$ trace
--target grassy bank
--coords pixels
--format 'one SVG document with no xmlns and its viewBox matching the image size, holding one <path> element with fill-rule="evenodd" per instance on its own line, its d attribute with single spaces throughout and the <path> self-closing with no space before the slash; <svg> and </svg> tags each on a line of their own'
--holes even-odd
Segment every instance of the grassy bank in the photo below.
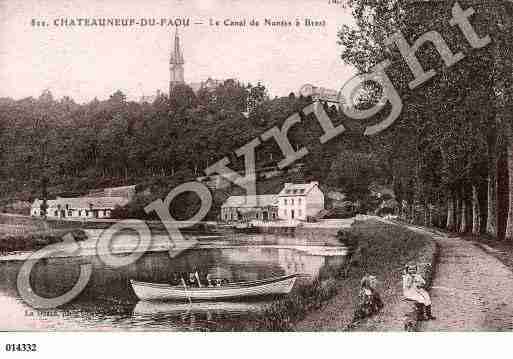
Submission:
<svg viewBox="0 0 513 359">
<path fill-rule="evenodd" d="M 87 239 L 85 232 L 80 229 L 74 229 L 72 223 L 61 223 L 58 221 L 45 221 L 40 218 L 25 216 L 5 214 L 0 214 L 0 255 L 21 251 L 34 251 L 42 248 L 48 245 L 62 242 L 62 237 L 68 233 L 70 233 L 76 241 L 81 241 Z"/>
<path fill-rule="evenodd" d="M 413 260 L 418 262 L 431 263 L 435 260 L 436 246 L 429 236 L 418 234 L 402 227 L 373 220 L 355 221 L 352 227 L 345 230 L 351 233 L 351 237 L 358 239 L 359 245 L 366 248 L 358 265 L 352 266 L 346 279 L 343 276 L 344 268 L 325 268 L 317 280 L 294 293 L 275 302 L 253 318 L 250 325 L 240 329 L 260 331 L 301 331 L 346 330 L 352 319 L 359 289 L 359 281 L 366 273 L 376 275 L 380 281 L 379 290 L 385 305 L 383 311 L 373 318 L 360 323 L 354 330 L 400 330 L 404 313 L 401 312 L 402 295 L 401 270 L 406 263 Z M 431 278 L 431 273 L 426 273 L 427 277 Z"/>
<path fill-rule="evenodd" d="M 39 231 L 30 233 L 18 234 L 0 233 L 0 255 L 4 255 L 15 252 L 35 251 L 49 245 L 62 242 L 63 238 L 67 233 L 71 234 L 76 241 L 82 241 L 87 239 L 87 236 L 83 230 L 77 229 L 72 230 L 65 229 L 61 230 L 51 230 Z"/>
</svg>

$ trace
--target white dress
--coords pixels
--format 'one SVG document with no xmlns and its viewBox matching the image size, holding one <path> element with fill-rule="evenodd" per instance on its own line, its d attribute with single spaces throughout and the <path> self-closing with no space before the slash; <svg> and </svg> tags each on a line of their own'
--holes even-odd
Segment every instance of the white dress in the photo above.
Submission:
<svg viewBox="0 0 513 359">
<path fill-rule="evenodd" d="M 427 306 L 431 305 L 431 300 L 429 294 L 422 287 L 425 283 L 425 281 L 420 275 L 416 274 L 404 274 L 403 277 L 403 294 L 405 298 L 421 303 Z"/>
</svg>

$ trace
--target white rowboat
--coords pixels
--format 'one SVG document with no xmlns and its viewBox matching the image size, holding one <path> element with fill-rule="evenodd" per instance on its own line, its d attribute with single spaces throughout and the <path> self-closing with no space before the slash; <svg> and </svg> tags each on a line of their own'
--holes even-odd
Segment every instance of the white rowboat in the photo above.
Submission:
<svg viewBox="0 0 513 359">
<path fill-rule="evenodd" d="M 212 300 L 229 299 L 261 296 L 275 294 L 288 294 L 292 290 L 298 275 L 293 273 L 292 275 L 283 276 L 247 282 L 230 283 L 219 287 L 189 287 L 185 288 L 182 285 L 176 286 L 165 284 L 145 282 L 130 280 L 132 286 L 136 295 L 140 300 L 151 301 L 182 300 Z"/>
</svg>

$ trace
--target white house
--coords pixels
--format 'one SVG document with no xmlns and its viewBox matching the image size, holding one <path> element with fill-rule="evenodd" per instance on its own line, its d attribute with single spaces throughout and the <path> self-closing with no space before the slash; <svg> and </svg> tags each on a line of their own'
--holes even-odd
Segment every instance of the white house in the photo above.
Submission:
<svg viewBox="0 0 513 359">
<path fill-rule="evenodd" d="M 320 211 L 324 210 L 324 195 L 319 187 L 319 183 L 315 181 L 302 184 L 287 183 L 278 195 L 278 215 L 280 219 L 290 220 L 292 219 L 305 220 L 309 217 L 317 215 Z"/>
</svg>

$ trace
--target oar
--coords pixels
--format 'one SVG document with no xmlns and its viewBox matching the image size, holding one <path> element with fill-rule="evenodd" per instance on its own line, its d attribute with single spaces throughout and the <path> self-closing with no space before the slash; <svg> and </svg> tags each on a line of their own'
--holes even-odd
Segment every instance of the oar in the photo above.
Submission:
<svg viewBox="0 0 513 359">
<path fill-rule="evenodd" d="M 189 303 L 192 304 L 192 302 L 191 298 L 187 289 L 187 286 L 185 281 L 182 276 L 181 280 L 184 287 L 184 290 L 186 295 L 189 300 Z"/>
<path fill-rule="evenodd" d="M 198 272 L 196 270 L 195 275 L 195 277 L 197 281 L 199 287 L 201 288 L 202 286 L 199 276 Z"/>
<path fill-rule="evenodd" d="M 303 273 L 297 273 L 296 276 L 298 278 L 312 278 L 312 275 L 311 274 Z"/>
</svg>

